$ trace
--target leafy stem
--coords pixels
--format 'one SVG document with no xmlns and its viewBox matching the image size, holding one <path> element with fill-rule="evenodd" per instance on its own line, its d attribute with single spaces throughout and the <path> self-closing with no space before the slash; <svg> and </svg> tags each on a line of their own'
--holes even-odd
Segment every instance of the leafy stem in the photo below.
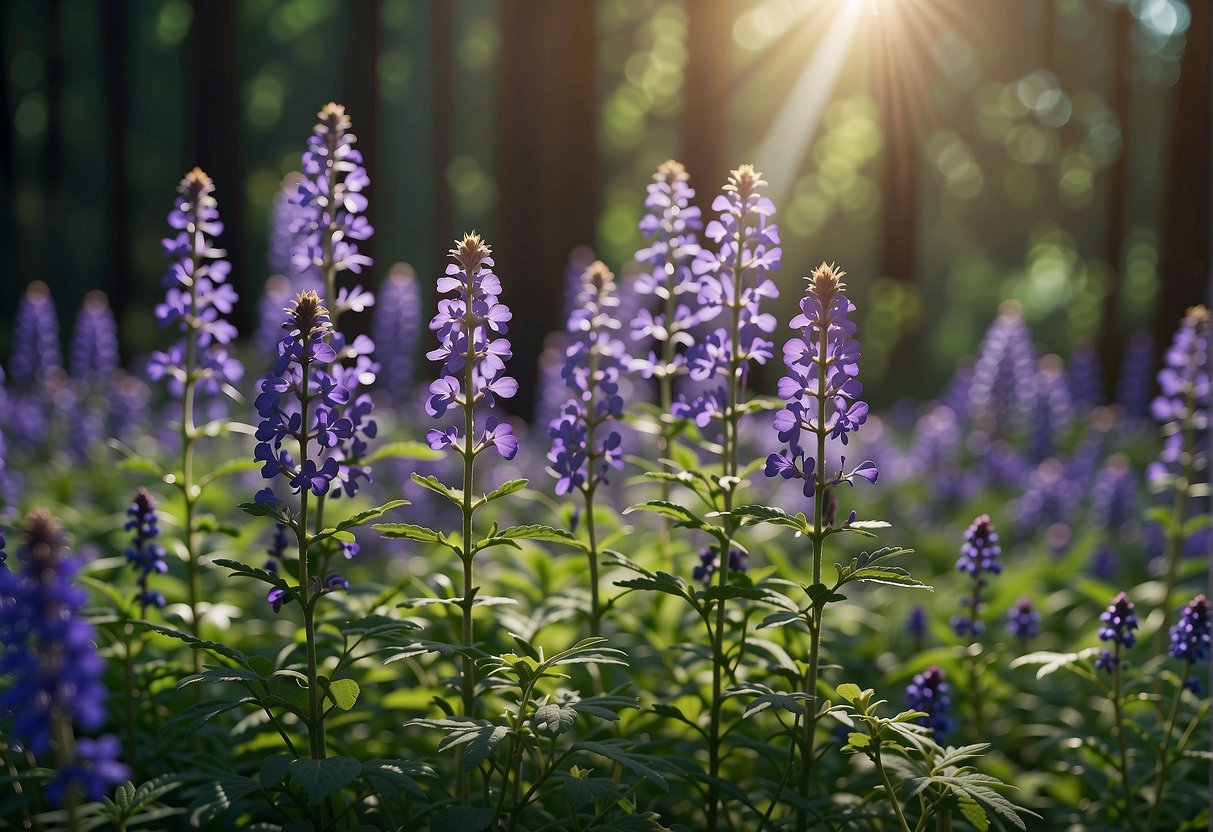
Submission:
<svg viewBox="0 0 1213 832">
<path fill-rule="evenodd" d="M 1191 669 L 1191 660 L 1186 660 L 1165 725 L 1163 739 L 1159 747 L 1154 795 L 1146 826 L 1147 832 L 1152 832 L 1156 827 L 1162 805 L 1162 799 L 1166 784 L 1166 780 L 1172 761 L 1169 745 L 1179 713 L 1186 680 Z"/>
</svg>

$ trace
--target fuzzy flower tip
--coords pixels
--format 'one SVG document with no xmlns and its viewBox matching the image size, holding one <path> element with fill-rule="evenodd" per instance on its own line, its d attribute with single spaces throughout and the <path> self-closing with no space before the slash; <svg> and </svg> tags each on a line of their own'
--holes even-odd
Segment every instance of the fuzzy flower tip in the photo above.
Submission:
<svg viewBox="0 0 1213 832">
<path fill-rule="evenodd" d="M 614 274 L 600 261 L 596 261 L 585 269 L 576 307 L 570 315 L 567 326 L 568 341 L 561 376 L 572 396 L 549 425 L 551 473 L 557 478 L 556 493 L 563 494 L 575 488 L 590 489 L 605 481 L 610 468 L 622 468 L 622 435 L 611 424 L 623 415 L 623 400 L 619 388 L 620 376 L 627 363 L 625 347 L 616 334 L 621 326 L 616 316 L 619 301 L 616 295 Z"/>
<path fill-rule="evenodd" d="M 491 270 L 494 265 L 489 245 L 477 233 L 469 233 L 459 240 L 449 254 L 454 261 L 437 281 L 437 293 L 454 295 L 438 301 L 438 310 L 428 326 L 438 334 L 439 347 L 427 353 L 427 359 L 442 362 L 440 377 L 430 385 L 425 408 L 430 417 L 441 418 L 452 407 L 494 406 L 498 398 L 511 398 L 517 391 L 517 381 L 505 373 L 505 363 L 512 355 L 510 342 L 503 337 L 513 313 L 499 300 L 501 282 Z M 491 446 L 507 460 L 517 453 L 517 441 L 509 424 L 489 418 L 484 435 L 469 448 L 472 438 L 464 437 L 457 427 L 427 432 L 427 441 L 433 449 L 453 448 L 460 454 L 477 454 Z"/>
<path fill-rule="evenodd" d="M 1120 664 L 1119 652 L 1122 648 L 1127 649 L 1132 648 L 1136 643 L 1136 632 L 1138 625 L 1133 604 L 1123 590 L 1113 600 L 1109 606 L 1100 616 L 1102 626 L 1098 634 L 1100 640 L 1114 644 L 1114 650 L 1105 649 L 1096 660 L 1095 667 L 1100 670 L 1111 672 Z"/>
<path fill-rule="evenodd" d="M 12 713 L 11 735 L 42 762 L 57 769 L 47 791 L 52 801 L 61 805 L 69 790 L 80 788 L 90 800 L 98 800 L 131 774 L 118 760 L 119 744 L 112 736 L 72 739 L 78 731 L 93 732 L 105 725 L 107 693 L 103 682 L 104 664 L 96 649 L 94 628 L 82 614 L 88 595 L 72 582 L 83 564 L 66 552 L 66 537 L 57 522 L 44 510 L 34 509 L 25 520 L 15 569 L 0 569 L 0 674 L 12 680 L 0 695 L 0 710 Z"/>
<path fill-rule="evenodd" d="M 267 479 L 285 478 L 294 494 L 306 489 L 319 497 L 333 490 L 353 497 L 362 482 L 370 480 L 370 468 L 352 462 L 366 450 L 361 435 L 374 436 L 374 423 L 366 419 L 368 409 L 360 406 L 330 370 L 337 355 L 327 340 L 332 329 L 328 311 L 315 291 L 300 293 L 287 309 L 286 333 L 278 343 L 278 358 L 273 371 L 263 378 L 255 405 L 261 420 L 256 433 L 255 460 L 262 463 L 262 475 Z M 272 492 L 258 494 L 258 501 L 273 501 Z M 297 461 L 291 453 L 302 450 L 302 459 Z M 302 424 L 305 408 L 308 424 Z"/>
<path fill-rule="evenodd" d="M 232 311 L 239 296 L 228 281 L 231 268 L 224 251 L 215 246 L 215 238 L 223 231 L 213 181 L 199 168 L 193 168 L 179 183 L 174 207 L 168 216 L 168 225 L 178 233 L 162 242 L 171 266 L 163 281 L 166 291 L 164 302 L 156 307 L 155 314 L 160 326 L 175 325 L 185 336 L 165 352 L 153 352 L 146 371 L 152 380 L 166 379 L 172 396 L 182 397 L 187 378 L 194 377 L 199 394 L 215 396 L 226 386 L 231 387 L 243 377 L 243 366 L 225 347 L 235 339 L 237 330 L 226 318 Z M 196 338 L 196 367 L 185 366 L 190 351 L 187 347 L 187 338 Z"/>
<path fill-rule="evenodd" d="M 803 494 L 812 499 L 817 486 L 816 467 L 824 462 L 807 455 L 801 441 L 804 433 L 848 443 L 848 435 L 864 424 L 868 414 L 868 405 L 860 399 L 863 384 L 858 380 L 859 344 L 855 338 L 856 326 L 849 316 L 855 309 L 846 294 L 845 272 L 823 262 L 808 279 L 808 288 L 800 303 L 801 313 L 792 319 L 791 325 L 800 330 L 800 335 L 785 342 L 783 353 L 788 374 L 778 381 L 778 393 L 787 405 L 773 418 L 773 427 L 786 449 L 768 457 L 765 470 L 767 476 L 804 480 Z M 878 470 L 874 462 L 867 460 L 848 472 L 844 456 L 841 470 L 828 474 L 825 485 L 833 487 L 844 482 L 851 484 L 858 478 L 873 483 L 878 479 Z"/>
<path fill-rule="evenodd" d="M 923 712 L 926 716 L 917 718 L 916 722 L 932 730 L 938 740 L 952 730 L 953 723 L 949 715 L 951 709 L 950 686 L 946 683 L 943 671 L 936 665 L 932 665 L 921 673 L 916 675 L 906 689 L 906 702 L 912 710 Z"/>
<path fill-rule="evenodd" d="M 149 588 L 148 582 L 151 575 L 168 573 L 164 549 L 156 542 L 159 535 L 158 518 L 154 498 L 144 489 L 140 489 L 127 511 L 128 518 L 123 529 L 133 533 L 131 544 L 123 551 L 129 564 L 138 572 L 138 592 L 135 600 L 140 604 L 142 616 L 146 617 L 146 611 L 149 606 L 164 608 L 166 601 L 162 594 Z"/>
</svg>

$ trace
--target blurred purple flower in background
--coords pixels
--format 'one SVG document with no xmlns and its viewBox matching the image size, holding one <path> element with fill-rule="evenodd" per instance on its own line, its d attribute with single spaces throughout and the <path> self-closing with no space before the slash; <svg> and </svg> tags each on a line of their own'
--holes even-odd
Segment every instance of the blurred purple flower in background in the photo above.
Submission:
<svg viewBox="0 0 1213 832">
<path fill-rule="evenodd" d="M 937 741 L 942 742 L 943 737 L 952 730 L 953 722 L 949 714 L 951 710 L 950 687 L 946 682 L 942 669 L 936 665 L 932 665 L 922 672 L 914 676 L 905 693 L 907 705 L 912 710 L 923 712 L 927 716 L 918 718 L 914 721 L 932 730 Z"/>
<path fill-rule="evenodd" d="M 107 693 L 103 681 L 104 664 L 95 647 L 95 629 L 82 614 L 88 595 L 72 582 L 83 564 L 66 553 L 66 537 L 57 522 L 42 509 L 33 509 L 26 519 L 14 569 L 0 569 L 0 673 L 12 679 L 0 695 L 0 713 L 11 712 L 10 734 L 42 762 L 57 769 L 47 791 L 55 804 L 62 804 L 67 790 L 80 786 L 89 800 L 98 800 L 130 775 L 128 769 L 116 760 L 120 748 L 113 737 L 74 740 L 75 730 L 94 731 L 105 725 Z"/>
</svg>

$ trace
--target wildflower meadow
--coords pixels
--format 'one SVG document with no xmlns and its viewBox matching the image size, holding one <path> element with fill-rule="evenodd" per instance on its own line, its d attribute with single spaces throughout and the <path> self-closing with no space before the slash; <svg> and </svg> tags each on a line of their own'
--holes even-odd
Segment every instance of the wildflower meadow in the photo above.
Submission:
<svg viewBox="0 0 1213 832">
<path fill-rule="evenodd" d="M 911 342 L 888 341 L 888 307 L 864 308 L 875 278 L 816 237 L 808 269 L 783 253 L 797 236 L 789 184 L 742 158 L 705 170 L 659 154 L 627 187 L 638 245 L 629 257 L 573 250 L 558 298 L 542 298 L 487 230 L 458 227 L 428 274 L 373 259 L 375 240 L 405 231 L 375 220 L 375 199 L 398 184 L 372 176 L 390 143 L 361 141 L 357 109 L 319 99 L 313 122 L 302 125 L 269 219 L 269 278 L 238 275 L 225 218 L 246 187 L 183 161 L 179 179 L 158 182 L 163 280 L 153 303 L 119 308 L 95 288 L 69 309 L 40 275 L 7 273 L 20 284 L 0 384 L 0 830 L 429 830 L 433 832 L 642 830 L 1198 830 L 1210 828 L 1210 337 L 1210 310 L 1193 298 L 1158 350 L 1147 332 L 1130 338 L 1113 374 L 1083 341 L 1062 356 L 1048 352 L 1021 299 L 967 311 L 980 335 L 946 384 L 885 406 L 881 387 L 922 357 Z M 564 308 L 535 363 L 530 303 Z M 121 345 L 129 329 L 153 347 L 135 355 Z M 870 340 L 888 371 L 867 369 Z"/>
</svg>

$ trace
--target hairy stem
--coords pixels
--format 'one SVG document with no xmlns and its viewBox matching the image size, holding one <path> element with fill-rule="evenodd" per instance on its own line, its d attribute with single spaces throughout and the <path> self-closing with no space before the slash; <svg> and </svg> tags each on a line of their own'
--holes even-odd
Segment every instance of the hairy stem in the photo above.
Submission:
<svg viewBox="0 0 1213 832">
<path fill-rule="evenodd" d="M 877 737 L 872 757 L 873 762 L 879 774 L 889 801 L 898 820 L 900 828 L 905 832 L 911 832 L 892 783 L 882 762 L 879 739 Z"/>
<path fill-rule="evenodd" d="M 474 463 L 475 351 L 475 329 L 472 286 L 474 282 L 474 274 L 468 274 L 464 294 L 464 329 L 466 333 L 466 351 L 464 355 L 463 402 L 464 419 L 462 533 L 463 596 L 462 601 L 462 644 L 464 648 L 461 691 L 463 716 L 473 717 L 475 708 L 475 664 L 471 652 L 474 641 L 473 596 L 473 545 L 472 540 Z M 470 772 L 463 767 L 463 750 L 458 755 L 460 798 L 466 806 L 470 797 Z"/>
</svg>

